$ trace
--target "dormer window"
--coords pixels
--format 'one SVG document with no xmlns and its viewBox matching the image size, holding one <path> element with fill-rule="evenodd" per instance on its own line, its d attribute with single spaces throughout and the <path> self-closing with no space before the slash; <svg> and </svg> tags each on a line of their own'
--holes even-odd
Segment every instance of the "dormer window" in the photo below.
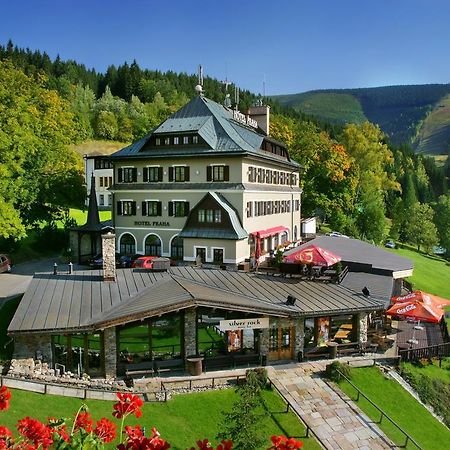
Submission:
<svg viewBox="0 0 450 450">
<path fill-rule="evenodd" d="M 164 145 L 170 145 L 170 137 L 166 137 L 164 140 Z"/>
<path fill-rule="evenodd" d="M 187 145 L 188 143 L 189 145 L 189 136 L 183 136 L 183 144 Z"/>
<path fill-rule="evenodd" d="M 194 144 L 198 144 L 198 136 L 193 136 L 192 139 L 192 143 Z"/>
<path fill-rule="evenodd" d="M 161 144 L 161 140 L 160 138 L 156 138 L 155 143 L 156 146 L 160 146 Z"/>
<path fill-rule="evenodd" d="M 174 145 L 179 145 L 179 137 L 174 137 L 174 142 L 173 140 Z"/>
</svg>

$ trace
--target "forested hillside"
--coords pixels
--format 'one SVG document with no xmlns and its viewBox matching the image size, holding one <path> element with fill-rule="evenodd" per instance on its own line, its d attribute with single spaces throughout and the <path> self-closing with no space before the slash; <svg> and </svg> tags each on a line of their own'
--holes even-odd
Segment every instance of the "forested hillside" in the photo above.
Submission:
<svg viewBox="0 0 450 450">
<path fill-rule="evenodd" d="M 450 84 L 430 84 L 428 85 L 392 86 L 371 88 L 311 91 L 299 94 L 277 96 L 273 97 L 282 104 L 303 112 L 311 114 L 320 119 L 342 124 L 349 123 L 361 123 L 365 120 L 378 124 L 394 145 L 409 144 L 420 148 L 421 152 L 433 154 L 446 154 L 450 140 L 444 141 L 440 139 L 434 141 L 434 145 L 427 146 L 427 142 L 420 141 L 420 132 L 429 115 L 435 108 L 439 108 L 440 103 L 450 92 Z"/>
<path fill-rule="evenodd" d="M 137 63 L 110 66 L 104 75 L 73 61 L 51 60 L 46 54 L 16 48 L 10 43 L 0 49 L 0 217 L 0 247 L 7 249 L 12 242 L 45 225 L 53 229 L 55 220 L 63 218 L 70 207 L 82 205 L 86 194 L 83 185 L 81 156 L 73 149 L 86 141 L 93 147 L 98 139 L 115 146 L 141 138 L 195 95 L 196 76 L 140 68 Z M 357 109 L 355 96 L 347 92 L 325 97 L 310 98 L 311 113 L 325 103 L 338 114 L 340 97 L 344 95 L 346 108 L 357 124 L 335 125 L 315 119 L 272 101 L 270 135 L 287 143 L 292 157 L 304 167 L 301 181 L 303 192 L 302 217 L 317 215 L 338 231 L 379 243 L 388 236 L 428 248 L 438 243 L 450 249 L 450 201 L 448 181 L 450 166 L 438 167 L 433 159 L 415 153 L 407 146 L 393 147 L 379 127 L 365 120 L 368 116 L 364 109 Z M 204 84 L 207 96 L 222 103 L 226 91 L 224 83 L 206 77 Z M 380 97 L 363 100 L 361 91 L 357 100 L 363 107 L 372 101 L 372 111 L 381 111 L 380 105 L 388 104 L 388 91 Z M 242 111 L 259 97 L 251 92 L 243 91 L 239 106 Z M 419 104 L 410 90 L 405 89 L 404 103 Z M 437 96 L 437 91 L 427 92 L 428 100 Z M 399 103 L 390 98 L 393 109 Z"/>
</svg>

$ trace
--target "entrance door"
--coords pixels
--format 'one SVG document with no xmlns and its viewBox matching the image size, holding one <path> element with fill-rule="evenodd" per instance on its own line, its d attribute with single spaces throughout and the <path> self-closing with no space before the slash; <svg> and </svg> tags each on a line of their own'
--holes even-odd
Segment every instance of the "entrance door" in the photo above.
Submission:
<svg viewBox="0 0 450 450">
<path fill-rule="evenodd" d="M 200 256 L 201 258 L 202 263 L 204 263 L 206 260 L 206 248 L 202 247 L 197 247 L 196 250 L 196 257 Z"/>
<path fill-rule="evenodd" d="M 270 329 L 269 346 L 269 359 L 276 360 L 293 359 L 294 353 L 294 335 L 295 337 L 294 327 L 290 326 L 291 327 L 279 327 Z"/>
</svg>

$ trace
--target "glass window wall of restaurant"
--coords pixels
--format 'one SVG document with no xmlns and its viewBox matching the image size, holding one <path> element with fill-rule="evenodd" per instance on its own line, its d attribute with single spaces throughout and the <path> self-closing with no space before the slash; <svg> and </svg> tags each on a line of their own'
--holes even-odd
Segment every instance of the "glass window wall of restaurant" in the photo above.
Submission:
<svg viewBox="0 0 450 450">
<path fill-rule="evenodd" d="M 310 349 L 316 347 L 326 346 L 327 341 L 333 341 L 339 343 L 347 343 L 355 341 L 355 332 L 354 315 L 341 315 L 339 316 L 309 318 L 305 319 L 305 337 L 304 335 L 305 348 Z"/>
<path fill-rule="evenodd" d="M 221 320 L 230 319 L 235 319 L 250 318 L 250 316 L 239 312 L 233 312 L 222 310 L 214 310 L 203 308 L 199 308 L 197 312 L 197 351 L 199 355 L 206 357 L 212 357 L 234 353 L 242 353 L 246 354 L 258 352 L 258 339 L 260 330 L 255 329 L 243 330 L 235 330 L 221 331 L 219 327 Z"/>
<path fill-rule="evenodd" d="M 148 362 L 155 360 L 162 360 L 180 358 L 182 354 L 183 331 L 182 326 L 182 313 L 164 315 L 160 317 L 152 318 L 118 327 L 118 341 L 119 363 L 125 364 Z"/>
<path fill-rule="evenodd" d="M 93 377 L 103 376 L 104 372 L 103 363 L 103 337 L 102 333 L 87 334 L 62 335 L 56 335 L 52 336 L 52 342 L 54 358 L 54 365 L 55 369 L 59 369 L 61 373 L 69 371 L 75 374 L 81 375 L 86 373 Z"/>
</svg>

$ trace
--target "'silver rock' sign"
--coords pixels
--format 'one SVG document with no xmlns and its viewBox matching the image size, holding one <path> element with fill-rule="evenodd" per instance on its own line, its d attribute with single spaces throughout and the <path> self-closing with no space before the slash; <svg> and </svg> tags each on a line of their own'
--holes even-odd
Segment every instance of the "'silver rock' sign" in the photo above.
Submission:
<svg viewBox="0 0 450 450">
<path fill-rule="evenodd" d="M 269 318 L 253 318 L 249 319 L 235 319 L 221 320 L 218 328 L 222 331 L 236 330 L 251 329 L 256 329 L 269 328 Z"/>
</svg>

